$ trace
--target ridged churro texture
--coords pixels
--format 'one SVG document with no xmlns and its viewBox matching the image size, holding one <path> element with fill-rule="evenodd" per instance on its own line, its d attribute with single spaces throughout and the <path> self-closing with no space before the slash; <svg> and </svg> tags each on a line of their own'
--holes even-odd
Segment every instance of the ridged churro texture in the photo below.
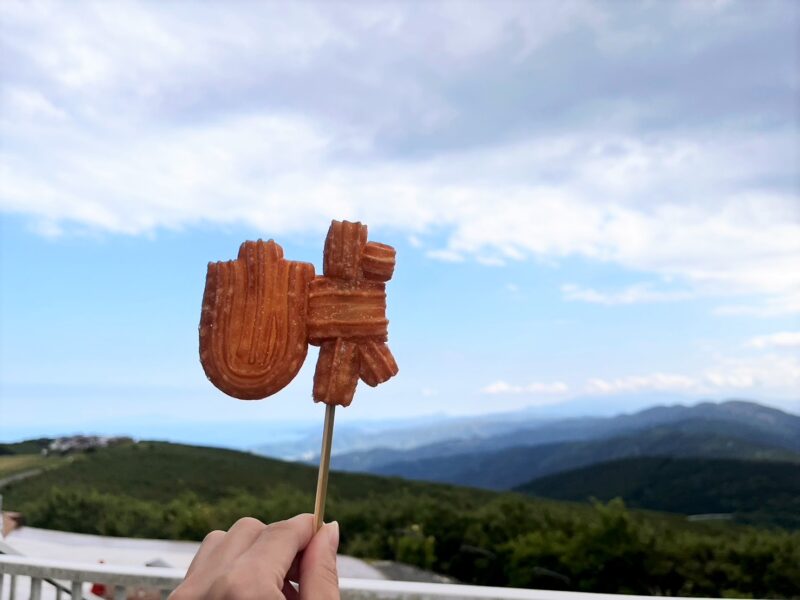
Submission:
<svg viewBox="0 0 800 600">
<path fill-rule="evenodd" d="M 313 396 L 315 401 L 333 405 L 348 406 L 352 401 L 359 378 L 373 387 L 387 380 L 398 373 L 398 366 L 386 343 L 388 335 L 385 282 L 391 278 L 395 264 L 395 251 L 391 246 L 367 241 L 368 233 L 367 227 L 360 223 L 333 221 L 326 238 L 323 266 L 323 276 L 315 278 L 309 286 L 308 315 L 308 329 L 309 343 L 321 346 L 314 378 Z"/>
<path fill-rule="evenodd" d="M 210 381 L 223 392 L 239 399 L 260 399 L 275 393 L 287 385 L 297 374 L 307 354 L 307 338 L 306 317 L 308 284 L 314 279 L 314 268 L 312 264 L 285 260 L 282 248 L 273 241 L 242 243 L 237 260 L 209 263 L 199 329 L 201 363 Z"/>
<path fill-rule="evenodd" d="M 244 242 L 235 261 L 209 263 L 199 331 L 201 363 L 210 381 L 223 392 L 240 399 L 260 399 L 279 391 L 295 377 L 305 359 L 308 343 L 320 346 L 313 387 L 313 397 L 316 402 L 346 406 L 352 401 L 359 378 L 372 387 L 384 382 L 398 373 L 397 363 L 387 345 L 388 323 L 386 316 L 386 282 L 391 279 L 395 265 L 395 251 L 391 246 L 367 241 L 367 227 L 359 223 L 333 221 L 325 242 L 322 276 L 316 277 L 312 264 L 284 260 L 281 246 L 272 241 Z"/>
</svg>

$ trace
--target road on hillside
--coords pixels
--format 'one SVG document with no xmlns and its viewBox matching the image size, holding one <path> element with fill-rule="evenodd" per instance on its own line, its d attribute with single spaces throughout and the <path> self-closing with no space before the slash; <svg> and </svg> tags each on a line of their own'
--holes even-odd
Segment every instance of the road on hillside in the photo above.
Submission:
<svg viewBox="0 0 800 600">
<path fill-rule="evenodd" d="M 22 480 L 41 474 L 43 471 L 43 469 L 30 469 L 32 470 L 23 471 L 9 476 L 4 478 L 0 478 L 0 489 L 11 483 Z"/>
</svg>

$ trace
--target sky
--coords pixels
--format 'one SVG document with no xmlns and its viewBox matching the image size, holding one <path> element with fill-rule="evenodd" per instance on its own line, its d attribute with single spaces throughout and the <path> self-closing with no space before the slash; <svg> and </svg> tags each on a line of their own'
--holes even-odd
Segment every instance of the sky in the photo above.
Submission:
<svg viewBox="0 0 800 600">
<path fill-rule="evenodd" d="M 370 239 L 396 246 L 399 263 L 388 289 L 389 340 L 401 374 L 375 390 L 362 384 L 344 419 L 357 420 L 488 413 L 536 406 L 569 414 L 635 410 L 653 403 L 748 398 L 800 413 L 800 3 L 786 1 L 345 3 L 161 2 L 8 2 L 0 5 L 0 439 L 66 431 L 113 431 L 186 423 L 278 423 L 322 419 L 310 396 L 315 349 L 297 378 L 280 394 L 259 402 L 236 402 L 212 387 L 199 366 L 197 328 L 207 262 L 234 258 L 243 239 L 277 239 L 289 259 L 310 261 L 321 271 L 322 244 L 330 219 L 362 220 L 370 226 Z"/>
</svg>

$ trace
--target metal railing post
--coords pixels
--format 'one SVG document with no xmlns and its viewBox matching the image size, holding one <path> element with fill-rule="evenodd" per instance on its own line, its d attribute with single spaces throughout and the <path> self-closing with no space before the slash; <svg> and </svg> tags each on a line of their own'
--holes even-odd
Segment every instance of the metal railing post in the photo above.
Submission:
<svg viewBox="0 0 800 600">
<path fill-rule="evenodd" d="M 42 579 L 37 577 L 31 577 L 30 582 L 30 600 L 41 600 L 42 586 Z"/>
</svg>

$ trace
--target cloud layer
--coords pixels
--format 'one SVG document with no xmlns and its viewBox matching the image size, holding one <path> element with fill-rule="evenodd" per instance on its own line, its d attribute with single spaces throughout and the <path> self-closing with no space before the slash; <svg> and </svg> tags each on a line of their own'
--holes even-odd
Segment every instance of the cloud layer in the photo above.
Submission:
<svg viewBox="0 0 800 600">
<path fill-rule="evenodd" d="M 800 347 L 800 331 L 788 331 L 784 332 L 778 332 L 771 334 L 757 336 L 751 339 L 747 345 L 751 347 L 759 349 L 770 348 L 796 348 Z"/>
<path fill-rule="evenodd" d="M 632 394 L 652 392 L 671 392 L 682 396 L 686 395 L 699 396 L 708 395 L 715 397 L 732 393 L 761 394 L 766 390 L 777 389 L 795 390 L 800 388 L 800 361 L 786 355 L 770 355 L 758 360 L 728 359 L 722 364 L 707 370 L 699 376 L 691 376 L 673 373 L 655 373 L 614 378 L 592 378 L 574 389 L 561 382 L 549 384 L 534 383 L 525 385 L 516 385 L 503 381 L 498 381 L 480 390 L 487 394 L 516 394 L 529 396 L 535 404 L 550 404 L 569 400 L 567 393 L 601 396 L 605 395 Z"/>
<path fill-rule="evenodd" d="M 595 290 L 576 281 L 565 285 L 565 298 L 607 304 L 678 300 L 699 295 L 726 297 L 719 314 L 773 315 L 800 312 L 800 203 L 798 199 L 798 62 L 795 50 L 798 7 L 793 2 L 763 2 L 755 12 L 746 2 L 660 3 L 639 11 L 615 2 L 465 4 L 295 5 L 205 5 L 114 3 L 4 3 L 2 7 L 3 88 L 1 97 L 0 209 L 27 216 L 44 235 L 93 229 L 131 235 L 206 224 L 245 224 L 274 233 L 322 231 L 330 217 L 349 217 L 396 229 L 426 245 L 431 258 L 498 263 L 530 259 L 556 261 L 571 257 L 621 266 L 652 280 L 621 290 Z"/>
</svg>

